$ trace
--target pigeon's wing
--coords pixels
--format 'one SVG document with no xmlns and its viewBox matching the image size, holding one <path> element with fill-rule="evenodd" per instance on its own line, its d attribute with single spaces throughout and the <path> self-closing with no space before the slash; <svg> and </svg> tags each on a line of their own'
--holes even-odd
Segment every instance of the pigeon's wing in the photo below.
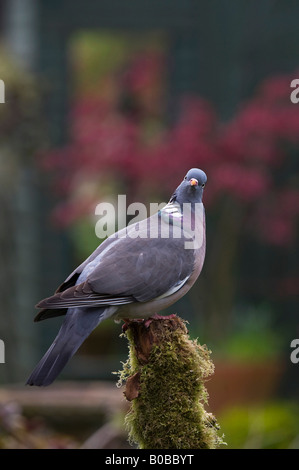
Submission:
<svg viewBox="0 0 299 470">
<path fill-rule="evenodd" d="M 159 235 L 155 238 L 147 236 L 142 236 L 144 225 L 140 225 L 139 237 L 135 238 L 129 236 L 117 238 L 94 258 L 91 263 L 86 265 L 77 279 L 77 285 L 69 287 L 53 296 L 40 302 L 37 307 L 52 309 L 86 306 L 121 305 L 136 301 L 144 302 L 168 295 L 181 287 L 191 275 L 194 268 L 194 250 L 185 248 L 184 244 L 185 240 L 183 236 L 179 238 L 163 238 Z"/>
<path fill-rule="evenodd" d="M 115 238 L 109 237 L 97 247 L 95 251 L 80 265 L 74 270 L 56 290 L 55 294 L 61 293 L 73 287 L 77 284 L 79 278 L 82 273 L 86 268 L 91 263 L 96 259 L 100 257 L 103 252 L 115 241 Z M 42 309 L 35 317 L 34 321 L 39 321 L 50 318 L 65 315 L 68 307 L 65 306 L 64 307 L 62 301 L 58 307 L 50 306 L 41 307 L 41 303 L 46 305 L 47 302 L 42 301 L 36 306 Z M 122 230 L 116 235 L 121 236 L 122 234 Z"/>
<path fill-rule="evenodd" d="M 114 242 L 116 240 L 112 237 L 109 237 L 97 247 L 93 253 L 82 263 L 69 275 L 61 285 L 57 288 L 56 293 L 65 291 L 67 289 L 75 285 L 80 275 L 83 271 L 85 267 L 101 254 L 104 250 L 108 248 L 110 244 Z"/>
<path fill-rule="evenodd" d="M 179 286 L 188 279 L 192 272 L 194 267 L 194 251 L 184 249 L 184 239 L 165 239 L 161 238 L 153 239 L 147 238 L 145 239 L 139 238 L 135 240 L 129 240 L 124 244 L 119 246 L 118 250 L 109 252 L 103 261 L 90 275 L 88 282 L 93 291 L 103 293 L 108 292 L 110 296 L 119 295 L 123 295 L 132 296 L 136 301 L 143 302 L 149 301 L 165 295 L 171 290 Z"/>
</svg>

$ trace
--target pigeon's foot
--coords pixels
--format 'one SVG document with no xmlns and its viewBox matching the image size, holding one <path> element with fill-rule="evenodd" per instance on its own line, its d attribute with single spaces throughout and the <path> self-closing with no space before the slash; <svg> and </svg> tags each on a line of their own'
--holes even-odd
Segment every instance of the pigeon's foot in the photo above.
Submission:
<svg viewBox="0 0 299 470">
<path fill-rule="evenodd" d="M 147 319 L 144 323 L 147 329 L 152 322 L 152 321 L 157 320 L 164 320 L 176 318 L 176 316 L 177 315 L 173 314 L 166 316 L 162 315 L 158 315 L 156 312 L 155 314 Z"/>
<path fill-rule="evenodd" d="M 155 314 L 145 320 L 140 318 L 136 319 L 123 318 L 124 323 L 123 323 L 122 327 L 122 331 L 125 333 L 127 330 L 131 322 L 144 322 L 145 327 L 148 328 L 152 321 L 157 320 L 169 320 L 176 318 L 176 316 L 177 315 L 173 314 L 166 316 L 155 313 Z"/>
<path fill-rule="evenodd" d="M 125 333 L 127 330 L 131 322 L 141 322 L 144 320 L 142 319 L 134 319 L 124 318 L 123 320 L 124 322 L 122 326 L 122 331 Z"/>
<path fill-rule="evenodd" d="M 127 318 L 124 318 L 123 320 L 124 322 L 122 326 L 122 330 L 124 334 L 127 330 L 129 326 L 131 320 Z"/>
</svg>

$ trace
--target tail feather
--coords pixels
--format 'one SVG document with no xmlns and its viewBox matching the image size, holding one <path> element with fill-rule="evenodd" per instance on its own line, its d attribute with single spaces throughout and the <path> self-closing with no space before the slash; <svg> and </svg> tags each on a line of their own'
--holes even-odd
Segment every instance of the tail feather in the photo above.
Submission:
<svg viewBox="0 0 299 470">
<path fill-rule="evenodd" d="M 62 370 L 70 359 L 93 330 L 105 317 L 105 308 L 73 308 L 68 310 L 67 314 L 57 336 L 48 350 L 39 362 L 28 379 L 26 384 L 30 385 L 46 386 L 51 384 Z"/>
<path fill-rule="evenodd" d="M 66 315 L 67 311 L 66 307 L 62 309 L 43 309 L 35 316 L 34 321 L 34 322 L 38 322 L 46 319 L 60 316 L 65 315 Z"/>
</svg>

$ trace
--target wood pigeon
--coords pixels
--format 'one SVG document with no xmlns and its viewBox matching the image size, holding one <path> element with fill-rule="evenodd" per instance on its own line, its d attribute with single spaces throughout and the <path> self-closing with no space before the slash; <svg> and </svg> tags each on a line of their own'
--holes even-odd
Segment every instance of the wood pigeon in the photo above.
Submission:
<svg viewBox="0 0 299 470">
<path fill-rule="evenodd" d="M 202 201 L 203 189 L 207 180 L 206 174 L 201 169 L 193 168 L 186 175 L 171 197 L 168 204 L 151 217 L 131 225 L 108 237 L 58 288 L 54 295 L 39 302 L 37 307 L 42 309 L 35 318 L 36 322 L 52 317 L 65 315 L 64 321 L 55 339 L 28 379 L 27 384 L 31 385 L 44 386 L 51 384 L 80 346 L 98 324 L 108 318 L 119 320 L 148 318 L 167 308 L 187 293 L 201 272 L 205 256 L 205 215 Z"/>
</svg>

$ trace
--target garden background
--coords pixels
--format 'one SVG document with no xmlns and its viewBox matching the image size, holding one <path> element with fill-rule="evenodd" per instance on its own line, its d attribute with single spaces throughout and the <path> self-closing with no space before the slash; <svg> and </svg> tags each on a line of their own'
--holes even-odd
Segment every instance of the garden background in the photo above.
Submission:
<svg viewBox="0 0 299 470">
<path fill-rule="evenodd" d="M 5 364 L 0 364 L 0 447 L 79 447 L 100 427 L 95 446 L 128 446 L 122 422 L 126 406 L 113 374 L 127 355 L 127 342 L 120 336 L 121 326 L 107 321 L 91 335 L 51 389 L 27 389 L 23 383 L 56 334 L 61 318 L 34 325 L 34 305 L 53 291 L 77 265 L 81 263 L 101 241 L 95 236 L 95 206 L 102 201 L 117 202 L 117 194 L 125 194 L 128 202 L 166 202 L 189 168 L 200 167 L 209 175 L 204 197 L 207 221 L 207 256 L 202 274 L 190 293 L 166 313 L 177 313 L 188 321 L 189 334 L 211 349 L 216 372 L 207 384 L 210 408 L 217 417 L 229 448 L 297 448 L 299 444 L 299 365 L 291 362 L 291 341 L 299 336 L 298 310 L 299 106 L 291 101 L 291 81 L 299 77 L 299 2 L 226 0 L 94 1 L 0 0 L 0 77 L 5 83 L 5 104 L 0 104 L 0 256 L 0 338 L 5 342 Z"/>
</svg>

